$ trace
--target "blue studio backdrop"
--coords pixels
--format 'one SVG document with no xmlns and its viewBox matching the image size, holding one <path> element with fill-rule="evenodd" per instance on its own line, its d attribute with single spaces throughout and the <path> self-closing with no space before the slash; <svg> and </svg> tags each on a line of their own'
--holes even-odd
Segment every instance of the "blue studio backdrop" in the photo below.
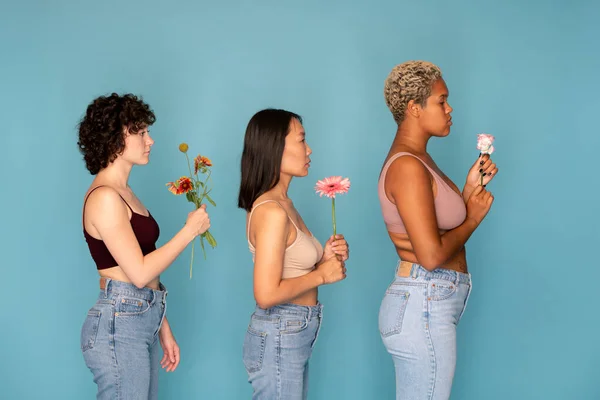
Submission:
<svg viewBox="0 0 600 400">
<path fill-rule="evenodd" d="M 307 224 L 323 242 L 331 233 L 330 202 L 314 194 L 314 182 L 328 175 L 342 175 L 351 178 L 351 191 L 337 200 L 338 232 L 345 234 L 353 250 L 346 281 L 319 290 L 325 318 L 311 363 L 310 394 L 311 399 L 394 399 L 394 367 L 380 340 L 377 324 L 378 307 L 398 261 L 381 219 L 376 189 L 380 168 L 396 129 L 383 98 L 383 81 L 393 66 L 410 59 L 430 60 L 441 67 L 450 90 L 454 124 L 449 138 L 431 140 L 430 151 L 440 166 L 460 186 L 477 155 L 476 134 L 483 132 L 495 134 L 499 174 L 488 187 L 497 198 L 489 215 L 468 243 L 468 260 L 475 286 L 459 329 L 458 362 L 452 399 L 467 400 L 600 399 L 597 294 L 598 199 L 597 170 L 600 55 L 598 49 L 600 5 L 591 1 L 351 1 L 113 1 L 5 1 L 0 2 L 0 142 L 2 282 L 0 384 L 3 399 L 94 399 L 95 386 L 79 350 L 80 327 L 98 292 L 97 274 L 83 238 L 81 223 L 82 197 L 91 180 L 76 146 L 76 126 L 91 99 L 113 91 L 138 93 L 151 105 L 159 119 L 151 129 L 155 142 L 149 165 L 134 169 L 130 184 L 161 225 L 160 244 L 168 240 L 183 224 L 191 205 L 168 192 L 164 184 L 188 172 L 177 144 L 186 141 L 192 154 L 201 153 L 212 159 L 216 208 L 208 206 L 218 247 L 207 251 L 206 261 L 197 250 L 193 280 L 188 277 L 189 247 L 161 278 L 169 290 L 168 316 L 183 353 L 177 372 L 159 374 L 161 399 L 248 399 L 251 393 L 241 358 L 243 338 L 253 307 L 252 264 L 245 237 L 244 212 L 236 207 L 244 129 L 252 114 L 265 107 L 282 107 L 303 115 L 313 161 L 309 177 L 293 181 L 290 194 Z"/>
</svg>

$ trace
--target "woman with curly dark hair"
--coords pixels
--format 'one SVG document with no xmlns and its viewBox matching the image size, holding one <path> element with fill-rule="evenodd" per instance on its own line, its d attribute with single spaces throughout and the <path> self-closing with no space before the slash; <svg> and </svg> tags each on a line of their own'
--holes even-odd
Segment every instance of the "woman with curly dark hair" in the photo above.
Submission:
<svg viewBox="0 0 600 400">
<path fill-rule="evenodd" d="M 114 94 L 98 97 L 87 108 L 86 114 L 80 122 L 78 145 L 90 173 L 96 176 L 84 197 L 83 214 L 83 233 L 100 276 L 100 293 L 95 305 L 89 310 L 81 331 L 81 349 L 87 366 L 92 372 L 98 388 L 97 399 L 156 399 L 158 394 L 158 367 L 159 363 L 158 342 L 162 346 L 164 355 L 159 364 L 169 372 L 175 370 L 180 360 L 179 349 L 165 315 L 167 291 L 160 281 L 160 276 L 195 237 L 209 229 L 210 221 L 204 207 L 189 213 L 185 226 L 170 240 L 157 250 L 156 243 L 159 236 L 159 226 L 151 214 L 133 192 L 127 182 L 133 165 L 147 165 L 153 141 L 147 129 L 155 122 L 155 115 L 146 103 L 132 94 L 120 95 Z"/>
</svg>

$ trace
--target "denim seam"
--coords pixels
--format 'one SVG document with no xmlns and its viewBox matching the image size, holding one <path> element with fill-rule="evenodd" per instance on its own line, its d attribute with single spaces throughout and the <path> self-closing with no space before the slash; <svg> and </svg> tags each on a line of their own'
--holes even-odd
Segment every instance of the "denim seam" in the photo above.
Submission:
<svg viewBox="0 0 600 400">
<path fill-rule="evenodd" d="M 429 392 L 429 400 L 433 399 L 434 392 L 435 388 L 436 370 L 436 362 L 435 351 L 431 337 L 430 330 L 430 319 L 431 305 L 428 296 L 428 287 L 425 290 L 425 298 L 424 302 L 425 310 L 425 331 L 428 343 L 428 347 L 430 355 L 431 371 L 431 382 Z"/>
<path fill-rule="evenodd" d="M 277 329 L 277 335 L 275 336 L 276 356 L 276 383 L 277 395 L 277 399 L 281 399 L 281 393 L 282 389 L 281 380 L 280 368 L 281 356 L 281 334 L 280 329 Z"/>
<path fill-rule="evenodd" d="M 121 394 L 121 383 L 119 377 L 118 363 L 116 355 L 115 336 L 115 318 L 116 310 L 115 312 L 116 305 L 113 301 L 112 309 L 110 313 L 109 324 L 109 349 L 111 350 L 114 370 L 114 375 L 117 397 L 118 400 L 122 399 Z"/>
</svg>

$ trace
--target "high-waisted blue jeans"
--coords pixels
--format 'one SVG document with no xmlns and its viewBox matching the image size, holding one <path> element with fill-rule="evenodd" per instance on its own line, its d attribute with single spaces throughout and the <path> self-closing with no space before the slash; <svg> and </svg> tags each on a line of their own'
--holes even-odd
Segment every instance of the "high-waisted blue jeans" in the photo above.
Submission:
<svg viewBox="0 0 600 400">
<path fill-rule="evenodd" d="M 248 380 L 251 384 L 253 389 L 252 400 L 307 400 L 308 382 L 308 364 L 321 326 L 322 312 L 322 305 L 318 304 L 314 306 L 303 306 L 292 304 L 284 304 L 267 309 L 262 309 L 257 306 L 247 329 L 243 347 L 243 361 L 248 374 Z"/>
<path fill-rule="evenodd" d="M 158 335 L 166 310 L 166 290 L 162 284 L 159 291 L 146 288 L 140 289 L 131 284 L 107 279 L 105 289 L 101 291 L 95 305 L 89 310 L 81 330 L 81 348 L 85 362 L 93 375 L 94 381 L 97 385 L 97 399 L 108 400 L 141 400 L 158 399 L 159 344 Z"/>
<path fill-rule="evenodd" d="M 417 264 L 413 264 L 409 277 L 399 277 L 397 268 L 394 280 L 387 289 L 379 310 L 379 331 L 385 347 L 392 357 L 395 367 L 397 400 L 449 400 L 456 364 L 456 328 L 465 310 L 472 286 L 470 274 L 444 269 L 429 271 Z"/>
</svg>

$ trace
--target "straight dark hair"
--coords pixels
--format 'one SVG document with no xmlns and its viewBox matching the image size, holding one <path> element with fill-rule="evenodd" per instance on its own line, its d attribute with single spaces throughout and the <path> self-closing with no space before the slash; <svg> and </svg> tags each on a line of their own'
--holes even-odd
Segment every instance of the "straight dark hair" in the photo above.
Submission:
<svg viewBox="0 0 600 400">
<path fill-rule="evenodd" d="M 298 115 L 287 110 L 269 108 L 257 112 L 250 120 L 246 128 L 243 151 L 241 161 L 241 179 L 238 200 L 238 207 L 250 212 L 253 204 L 257 198 L 277 185 L 280 178 L 280 170 L 286 137 L 289 132 L 291 121 L 295 119 L 302 123 L 302 118 Z"/>
</svg>

